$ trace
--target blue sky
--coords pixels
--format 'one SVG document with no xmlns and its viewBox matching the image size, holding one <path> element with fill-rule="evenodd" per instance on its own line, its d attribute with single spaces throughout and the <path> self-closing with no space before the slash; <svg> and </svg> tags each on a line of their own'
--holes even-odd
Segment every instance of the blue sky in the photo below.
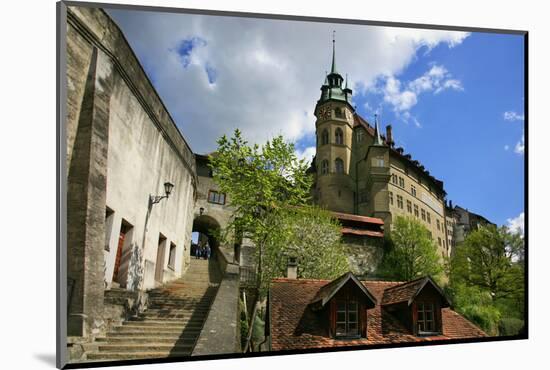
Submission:
<svg viewBox="0 0 550 370">
<path fill-rule="evenodd" d="M 374 113 L 378 113 L 382 126 L 392 123 L 396 143 L 418 160 L 437 178 L 444 181 L 448 199 L 501 225 L 509 223 L 514 227 L 521 227 L 523 218 L 524 170 L 523 138 L 524 90 L 523 37 L 515 35 L 455 32 L 398 28 L 220 17 L 118 10 L 108 10 L 121 28 L 178 126 L 195 152 L 206 153 L 215 149 L 215 140 L 223 134 L 230 134 L 237 126 L 250 141 L 260 143 L 279 133 L 295 143 L 299 156 L 310 159 L 314 152 L 314 108 L 325 73 L 330 67 L 332 30 L 336 30 L 337 70 L 342 74 L 348 74 L 354 93 L 353 101 L 361 115 L 371 121 Z"/>
</svg>

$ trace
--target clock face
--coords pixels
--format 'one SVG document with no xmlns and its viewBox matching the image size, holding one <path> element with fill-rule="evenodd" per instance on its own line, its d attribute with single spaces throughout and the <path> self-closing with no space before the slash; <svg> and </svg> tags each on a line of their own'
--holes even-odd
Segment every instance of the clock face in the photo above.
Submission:
<svg viewBox="0 0 550 370">
<path fill-rule="evenodd" d="M 324 107 L 319 110 L 319 118 L 322 119 L 326 120 L 331 118 L 331 111 L 330 107 Z"/>
</svg>

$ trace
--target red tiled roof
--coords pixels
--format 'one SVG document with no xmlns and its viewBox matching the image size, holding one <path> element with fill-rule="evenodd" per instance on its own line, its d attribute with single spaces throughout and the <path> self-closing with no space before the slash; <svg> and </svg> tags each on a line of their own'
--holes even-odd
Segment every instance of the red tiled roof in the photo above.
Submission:
<svg viewBox="0 0 550 370">
<path fill-rule="evenodd" d="M 374 231 L 351 228 L 343 227 L 340 231 L 344 234 L 350 234 L 364 236 L 378 237 L 382 237 L 384 236 L 383 232 Z"/>
<path fill-rule="evenodd" d="M 373 308 L 367 310 L 367 338 L 352 340 L 339 340 L 328 337 L 325 330 L 327 323 L 324 318 L 312 311 L 309 304 L 323 286 L 331 282 L 328 280 L 298 279 L 287 279 L 281 278 L 272 280 L 270 292 L 270 330 L 272 351 L 283 350 L 361 345 L 427 341 L 464 338 L 485 337 L 485 333 L 460 315 L 448 308 L 442 308 L 442 314 L 443 334 L 429 337 L 418 337 L 412 334 L 401 322 L 385 309 L 378 304 Z M 378 302 L 382 301 L 385 290 L 403 284 L 403 282 L 363 281 L 363 283 Z"/>
<path fill-rule="evenodd" d="M 346 220 L 360 222 L 373 224 L 380 225 L 384 225 L 384 221 L 383 220 L 379 218 L 363 216 L 337 212 L 331 212 L 335 217 L 342 220 Z"/>
</svg>

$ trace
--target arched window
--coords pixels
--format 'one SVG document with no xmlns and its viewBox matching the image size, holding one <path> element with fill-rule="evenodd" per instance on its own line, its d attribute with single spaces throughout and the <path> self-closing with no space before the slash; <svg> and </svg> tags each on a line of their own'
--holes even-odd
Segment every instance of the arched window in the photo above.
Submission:
<svg viewBox="0 0 550 370">
<path fill-rule="evenodd" d="M 329 169 L 329 165 L 328 160 L 323 160 L 321 163 L 321 173 L 324 174 L 328 174 Z"/>
<path fill-rule="evenodd" d="M 342 118 L 343 116 L 341 108 L 337 107 L 336 109 L 335 107 L 335 117 L 338 118 Z"/>
<path fill-rule="evenodd" d="M 362 142 L 364 138 L 364 131 L 361 129 L 360 128 L 357 132 L 357 142 Z"/>
<path fill-rule="evenodd" d="M 335 132 L 335 143 L 338 144 L 343 144 L 343 131 L 339 128 L 337 128 Z"/>
<path fill-rule="evenodd" d="M 344 172 L 344 163 L 342 159 L 338 158 L 335 161 L 335 172 L 338 174 L 343 174 Z"/>
<path fill-rule="evenodd" d="M 323 130 L 321 137 L 321 145 L 323 145 L 328 144 L 329 140 L 329 136 L 328 131 L 326 128 L 325 130 Z"/>
</svg>

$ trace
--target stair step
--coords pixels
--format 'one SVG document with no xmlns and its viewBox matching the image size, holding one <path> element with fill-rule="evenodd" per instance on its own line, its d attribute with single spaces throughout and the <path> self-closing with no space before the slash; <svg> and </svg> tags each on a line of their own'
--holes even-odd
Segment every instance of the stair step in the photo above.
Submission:
<svg viewBox="0 0 550 370">
<path fill-rule="evenodd" d="M 123 322 L 123 327 L 142 327 L 177 328 L 181 328 L 198 326 L 202 326 L 204 319 L 200 320 L 196 319 L 192 321 L 164 321 L 154 320 L 148 321 L 150 320 L 144 321 L 127 321 Z"/>
<path fill-rule="evenodd" d="M 142 336 L 144 337 L 132 335 L 134 336 L 116 336 L 100 337 L 96 338 L 97 344 L 108 343 L 112 344 L 119 343 L 172 343 L 173 345 L 177 343 L 180 344 L 194 344 L 196 340 L 196 336 L 186 337 L 181 337 L 177 335 L 168 336 Z"/>
<path fill-rule="evenodd" d="M 87 359 L 92 360 L 116 360 L 147 359 L 172 357 L 176 357 L 191 356 L 191 350 L 188 351 L 180 352 L 123 352 L 117 353 L 113 352 L 105 353 L 104 352 L 98 353 L 87 353 Z"/>
<path fill-rule="evenodd" d="M 151 334 L 152 333 L 158 334 L 165 333 L 177 334 L 197 332 L 198 334 L 201 330 L 202 326 L 182 327 L 177 327 L 155 326 L 121 326 L 113 328 L 115 329 L 107 334 L 109 335 L 116 333 L 124 333 L 128 334 L 145 333 Z"/>
<path fill-rule="evenodd" d="M 129 336 L 138 338 L 152 338 L 157 337 L 170 338 L 179 337 L 189 338 L 197 336 L 201 333 L 199 329 L 185 329 L 185 331 L 179 330 L 158 331 L 158 330 L 153 331 L 149 330 L 128 330 L 130 329 L 118 332 L 107 332 L 107 338 L 129 337 Z"/>
<path fill-rule="evenodd" d="M 103 344 L 99 346 L 99 352 L 101 353 L 112 352 L 119 353 L 123 352 L 127 353 L 134 352 L 142 353 L 153 352 L 183 352 L 192 350 L 193 344 L 181 345 L 177 345 L 175 346 L 171 344 L 161 343 L 155 344 Z"/>
</svg>

